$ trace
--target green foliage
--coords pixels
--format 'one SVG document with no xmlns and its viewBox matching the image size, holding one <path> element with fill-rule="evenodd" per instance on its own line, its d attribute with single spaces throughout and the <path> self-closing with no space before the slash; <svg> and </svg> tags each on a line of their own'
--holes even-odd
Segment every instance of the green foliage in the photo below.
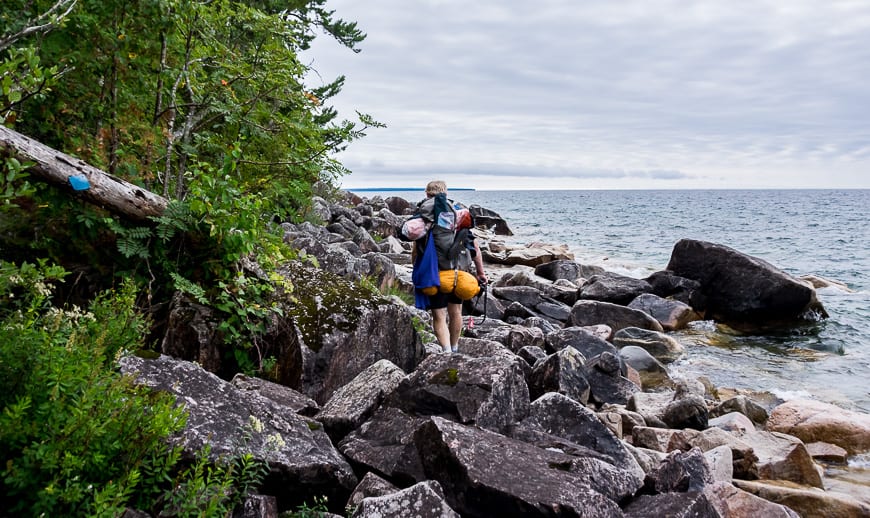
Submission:
<svg viewBox="0 0 870 518">
<path fill-rule="evenodd" d="M 143 335 L 146 323 L 133 309 L 135 294 L 131 284 L 97 299 L 86 313 L 80 309 L 57 310 L 46 305 L 51 290 L 45 282 L 64 274 L 55 267 L 23 265 L 17 274 L 14 266 L 3 263 L 4 272 L 13 280 L 0 287 L 3 298 L 20 298 L 19 310 L 4 312 L 0 330 L 0 365 L 3 371 L 0 399 L 0 451 L 4 452 L 1 505 L 9 512 L 51 515 L 116 515 L 141 485 L 141 474 L 154 454 L 167 455 L 166 436 L 184 426 L 184 416 L 168 396 L 161 396 L 136 386 L 113 370 L 118 356 L 128 347 L 135 347 Z"/>
<path fill-rule="evenodd" d="M 180 469 L 180 451 L 165 440 L 185 425 L 185 415 L 169 395 L 138 386 L 115 371 L 116 360 L 130 348 L 139 348 L 147 322 L 134 310 L 135 292 L 132 282 L 98 297 L 87 312 L 77 308 L 61 310 L 50 307 L 51 283 L 67 274 L 61 268 L 44 265 L 0 263 L 0 297 L 4 302 L 0 316 L 0 444 L 3 470 L 0 479 L 0 504 L 6 513 L 39 516 L 118 516 L 128 506 L 169 515 L 225 516 L 262 481 L 268 471 L 265 464 L 244 453 L 211 461 L 207 447 L 190 467 Z"/>
<path fill-rule="evenodd" d="M 326 495 L 321 497 L 315 497 L 313 504 L 304 503 L 297 507 L 295 511 L 284 513 L 280 516 L 283 518 L 320 518 L 325 513 L 329 511 L 327 504 L 328 502 Z"/>
</svg>

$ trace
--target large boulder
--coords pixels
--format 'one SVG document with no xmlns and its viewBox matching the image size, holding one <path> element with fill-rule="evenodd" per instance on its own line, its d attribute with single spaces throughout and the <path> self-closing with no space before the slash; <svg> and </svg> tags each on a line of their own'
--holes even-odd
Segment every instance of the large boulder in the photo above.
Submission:
<svg viewBox="0 0 870 518">
<path fill-rule="evenodd" d="M 440 354 L 427 357 L 414 372 L 402 380 L 398 387 L 386 398 L 384 404 L 395 407 L 413 415 L 435 415 L 448 416 L 460 423 L 474 424 L 502 433 L 508 426 L 524 418 L 528 413 L 530 401 L 528 387 L 524 378 L 523 367 L 524 361 L 519 358 L 491 357 L 474 358 L 463 354 Z"/>
<path fill-rule="evenodd" d="M 414 510 L 413 516 L 421 518 L 460 518 L 459 514 L 454 511 L 447 503 L 440 485 L 437 481 L 424 481 L 416 484 L 406 489 L 380 496 L 367 497 L 362 499 L 359 505 L 354 511 L 350 518 L 405 518 L 412 509 Z"/>
<path fill-rule="evenodd" d="M 380 360 L 363 371 L 347 384 L 335 391 L 316 417 L 318 421 L 322 423 L 330 437 L 336 442 L 363 423 L 377 408 L 385 396 L 394 390 L 405 376 L 404 372 L 387 360 Z"/>
<path fill-rule="evenodd" d="M 738 488 L 771 502 L 788 507 L 803 517 L 865 517 L 870 516 L 870 503 L 867 498 L 862 498 L 857 495 L 848 495 L 833 491 L 823 491 L 817 488 L 802 486 L 784 481 L 754 481 L 734 480 L 734 485 Z"/>
<path fill-rule="evenodd" d="M 767 421 L 766 428 L 771 431 L 780 432 L 798 437 L 806 443 L 825 442 L 838 445 L 852 454 L 870 450 L 870 414 L 847 410 L 828 403 L 804 399 L 794 399 L 786 402 L 774 408 Z"/>
<path fill-rule="evenodd" d="M 241 390 L 195 364 L 161 355 L 154 360 L 130 356 L 120 359 L 121 372 L 134 378 L 135 382 L 155 390 L 172 394 L 188 413 L 186 427 L 169 441 L 182 447 L 184 457 L 192 460 L 205 445 L 210 446 L 210 460 L 232 457 L 241 453 L 250 453 L 255 459 L 267 462 L 270 470 L 260 490 L 265 494 L 277 495 L 280 509 L 288 509 L 303 503 L 299 499 L 311 494 L 322 495 L 333 501 L 344 501 L 358 482 L 350 466 L 335 448 L 319 423 L 296 414 L 293 410 L 250 390 Z"/>
<path fill-rule="evenodd" d="M 414 438 L 427 478 L 436 480 L 444 487 L 448 503 L 463 516 L 478 518 L 497 516 L 556 516 L 616 517 L 623 515 L 617 503 L 638 489 L 636 477 L 625 475 L 624 471 L 600 460 L 574 456 L 541 448 L 482 429 L 466 426 L 433 416 L 417 430 Z"/>
<path fill-rule="evenodd" d="M 652 291 L 652 287 L 646 281 L 612 273 L 606 273 L 591 277 L 586 284 L 582 286 L 578 296 L 579 299 L 607 302 L 622 305 L 626 305 L 643 293 L 648 293 Z"/>
<path fill-rule="evenodd" d="M 617 349 L 614 345 L 599 337 L 593 334 L 590 329 L 576 326 L 572 326 L 557 330 L 546 335 L 545 340 L 549 351 L 554 352 L 570 346 L 582 353 L 585 358 L 591 358 L 605 352 L 616 353 Z"/>
<path fill-rule="evenodd" d="M 630 302 L 627 306 L 633 309 L 637 309 L 653 316 L 661 324 L 665 331 L 670 331 L 682 329 L 690 322 L 700 319 L 700 316 L 688 304 L 675 300 L 663 298 L 651 293 L 645 293 L 640 295 Z"/>
<path fill-rule="evenodd" d="M 405 372 L 411 372 L 421 360 L 423 355 L 422 343 L 413 323 L 413 309 L 403 304 L 397 304 L 388 299 L 328 273 L 292 262 L 278 270 L 293 287 L 293 292 L 285 296 L 284 320 L 298 328 L 303 346 L 303 369 L 302 391 L 323 405 L 338 388 L 347 384 L 365 369 L 379 360 L 386 359 Z"/>
<path fill-rule="evenodd" d="M 579 300 L 572 306 L 570 324 L 576 326 L 590 326 L 602 324 L 609 326 L 614 333 L 621 329 L 628 327 L 635 327 L 657 331 L 663 331 L 661 324 L 654 318 L 646 313 L 617 304 L 590 300 Z"/>
<path fill-rule="evenodd" d="M 677 275 L 698 281 L 706 298 L 706 318 L 717 320 L 740 329 L 753 330 L 827 317 L 827 313 L 816 297 L 815 290 L 810 286 L 761 259 L 750 256 L 723 245 L 690 239 L 684 239 L 675 244 L 667 269 Z"/>
<path fill-rule="evenodd" d="M 596 405 L 608 404 L 626 404 L 633 394 L 640 391 L 640 387 L 622 375 L 623 367 L 620 357 L 616 354 L 611 352 L 604 352 L 586 361 L 584 368 L 584 376 L 590 387 L 590 401 Z"/>
<path fill-rule="evenodd" d="M 619 355 L 626 364 L 638 372 L 641 382 L 641 387 L 645 389 L 671 384 L 671 379 L 666 367 L 646 350 L 641 347 L 628 345 L 619 349 Z"/>
<path fill-rule="evenodd" d="M 572 260 L 560 259 L 536 266 L 534 270 L 535 274 L 551 281 L 555 281 L 562 279 L 574 282 L 584 278 L 589 278 L 595 275 L 600 275 L 605 274 L 605 270 L 597 266 L 583 265 Z"/>
<path fill-rule="evenodd" d="M 637 461 L 624 443 L 590 410 L 578 402 L 559 393 L 547 393 L 533 402 L 528 417 L 511 430 L 511 437 L 531 443 L 543 448 L 557 449 L 570 454 L 597 458 L 626 471 L 626 475 L 635 477 L 638 488 L 643 483 L 644 473 Z"/>
<path fill-rule="evenodd" d="M 575 349 L 568 347 L 549 356 L 535 365 L 528 379 L 530 395 L 533 400 L 548 392 L 558 392 L 583 404 L 588 402 L 590 391 L 590 386 L 585 376 L 585 359 L 581 353 Z"/>
<path fill-rule="evenodd" d="M 473 217 L 476 226 L 485 229 L 492 231 L 496 235 L 512 236 L 513 234 L 505 220 L 497 213 L 475 204 L 469 206 L 469 211 Z"/>
</svg>

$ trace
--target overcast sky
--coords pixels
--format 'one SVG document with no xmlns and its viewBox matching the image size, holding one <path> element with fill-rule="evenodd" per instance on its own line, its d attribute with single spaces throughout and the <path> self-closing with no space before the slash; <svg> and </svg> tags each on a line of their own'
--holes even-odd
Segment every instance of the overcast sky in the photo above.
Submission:
<svg viewBox="0 0 870 518">
<path fill-rule="evenodd" d="M 870 2 L 863 0 L 608 0 L 501 0 L 333 0 L 327 3 L 341 19 L 356 21 L 367 36 L 358 55 L 324 37 L 303 58 L 327 81 L 342 73 L 348 81 L 334 104 L 344 118 L 354 118 L 354 110 L 368 113 L 389 127 L 375 130 L 336 157 L 354 172 L 342 180 L 344 187 L 422 187 L 431 178 L 445 179 L 450 186 L 482 189 L 679 188 L 870 188 Z M 315 86 L 322 80 L 313 75 L 308 82 Z"/>
</svg>

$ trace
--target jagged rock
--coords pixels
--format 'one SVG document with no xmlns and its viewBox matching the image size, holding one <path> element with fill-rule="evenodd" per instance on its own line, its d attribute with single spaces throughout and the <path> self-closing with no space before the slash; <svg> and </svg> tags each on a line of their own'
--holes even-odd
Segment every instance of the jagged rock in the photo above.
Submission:
<svg viewBox="0 0 870 518">
<path fill-rule="evenodd" d="M 697 448 L 693 448 L 686 452 L 676 451 L 669 453 L 655 472 L 650 474 L 655 491 L 659 493 L 672 492 L 686 492 L 703 491 L 706 486 L 712 484 L 714 480 L 710 468 L 702 451 Z"/>
<path fill-rule="evenodd" d="M 204 445 L 210 445 L 211 460 L 237 455 L 241 452 L 250 452 L 255 459 L 266 461 L 271 468 L 261 489 L 263 493 L 278 496 L 279 509 L 287 509 L 302 502 L 294 500 L 305 494 L 324 495 L 335 501 L 344 501 L 357 482 L 352 469 L 331 443 L 319 423 L 305 418 L 254 391 L 241 390 L 192 363 L 163 356 L 150 360 L 128 356 L 120 360 L 121 373 L 135 377 L 136 383 L 175 395 L 180 404 L 184 404 L 188 416 L 185 428 L 170 441 L 183 447 L 183 455 L 191 460 Z"/>
<path fill-rule="evenodd" d="M 358 228 L 351 237 L 352 241 L 359 246 L 362 253 L 379 252 L 379 245 L 365 228 Z"/>
<path fill-rule="evenodd" d="M 573 326 L 564 328 L 549 334 L 546 337 L 546 344 L 549 351 L 554 352 L 569 346 L 574 348 L 583 354 L 585 358 L 591 358 L 604 352 L 617 353 L 616 347 L 603 339 L 591 333 L 588 328 Z"/>
<path fill-rule="evenodd" d="M 553 324 L 551 321 L 541 317 L 529 317 L 523 321 L 521 325 L 525 327 L 535 327 L 541 330 L 545 336 L 561 328 Z"/>
<path fill-rule="evenodd" d="M 378 252 L 374 252 L 364 254 L 358 259 L 356 271 L 360 276 L 353 279 L 358 280 L 362 278 L 372 279 L 379 290 L 385 291 L 390 287 L 396 284 L 397 275 L 395 265 L 388 257 Z"/>
<path fill-rule="evenodd" d="M 648 293 L 652 291 L 652 287 L 646 281 L 612 273 L 606 273 L 593 276 L 581 287 L 578 299 L 606 302 L 621 305 L 626 305 L 643 293 Z"/>
<path fill-rule="evenodd" d="M 739 436 L 740 440 L 751 446 L 757 458 L 758 474 L 759 479 L 775 479 L 788 480 L 800 484 L 823 488 L 822 475 L 822 470 L 812 459 L 804 444 L 797 438 L 789 435 L 773 432 L 752 431 Z"/>
<path fill-rule="evenodd" d="M 572 306 L 570 325 L 579 326 L 589 326 L 601 324 L 609 326 L 614 332 L 627 327 L 636 327 L 658 331 L 663 331 L 661 324 L 651 316 L 643 312 L 612 303 L 589 300 L 579 300 Z"/>
<path fill-rule="evenodd" d="M 488 431 L 458 424 L 438 417 L 432 417 L 415 432 L 414 438 L 427 478 L 436 480 L 444 487 L 448 503 L 463 516 L 473 517 L 508 516 L 553 516 L 560 512 L 567 516 L 614 517 L 623 515 L 616 502 L 635 492 L 634 479 L 625 476 L 624 472 L 604 462 L 547 450 Z"/>
<path fill-rule="evenodd" d="M 351 516 L 353 518 L 406 518 L 412 511 L 414 517 L 425 518 L 457 518 L 461 517 L 447 503 L 440 485 L 437 481 L 424 481 L 416 484 L 408 488 L 381 496 L 376 496 L 364 498 Z"/>
<path fill-rule="evenodd" d="M 768 419 L 768 412 L 760 405 L 744 395 L 737 395 L 723 401 L 709 412 L 711 417 L 716 417 L 733 412 L 737 412 L 747 417 L 755 424 L 760 426 L 764 426 Z"/>
<path fill-rule="evenodd" d="M 659 392 L 635 392 L 626 404 L 626 409 L 636 412 L 641 415 L 650 426 L 659 426 L 663 428 L 667 426 L 662 420 L 666 407 L 674 400 L 675 391 L 670 390 L 666 390 Z"/>
<path fill-rule="evenodd" d="M 536 366 L 541 361 L 545 360 L 547 357 L 547 353 L 542 348 L 535 346 L 527 346 L 520 349 L 517 354 L 521 358 L 531 367 Z"/>
<path fill-rule="evenodd" d="M 403 254 L 411 251 L 406 249 L 406 248 L 402 241 L 393 236 L 388 236 L 379 244 L 379 251 L 387 255 L 395 264 L 395 261 L 392 257 L 398 254 Z"/>
<path fill-rule="evenodd" d="M 505 308 L 503 318 L 508 322 L 517 323 L 517 324 L 525 319 L 537 315 L 530 309 L 518 302 L 510 302 Z"/>
<path fill-rule="evenodd" d="M 833 444 L 822 442 L 815 442 L 805 444 L 808 452 L 814 460 L 842 464 L 847 463 L 848 453 L 845 449 Z"/>
<path fill-rule="evenodd" d="M 643 348 L 659 361 L 665 363 L 670 363 L 675 361 L 681 357 L 685 352 L 685 347 L 678 341 L 674 338 L 661 332 L 633 327 L 629 327 L 618 330 L 614 335 L 612 344 L 618 348 L 623 348 L 627 346 L 634 346 Z"/>
<path fill-rule="evenodd" d="M 827 317 L 827 313 L 817 298 L 813 288 L 761 259 L 744 254 L 726 246 L 697 240 L 682 239 L 674 247 L 667 269 L 678 275 L 699 281 L 706 299 L 706 317 L 722 322 L 739 329 L 753 330 Z"/>
<path fill-rule="evenodd" d="M 382 496 L 397 492 L 399 488 L 376 474 L 372 472 L 367 472 L 360 481 L 350 496 L 345 507 L 346 508 L 356 509 L 364 498 Z"/>
<path fill-rule="evenodd" d="M 723 445 L 731 449 L 732 458 L 733 478 L 750 479 L 755 479 L 759 478 L 758 459 L 751 445 L 732 434 L 718 428 L 709 428 L 701 432 L 689 430 L 683 430 L 691 434 L 682 436 L 690 447 L 697 447 L 706 452 Z"/>
<path fill-rule="evenodd" d="M 310 418 L 320 411 L 320 407 L 314 400 L 303 394 L 286 386 L 275 383 L 264 379 L 248 376 L 242 373 L 237 373 L 230 382 L 239 390 L 256 392 L 262 396 L 272 400 L 281 405 L 291 409 L 296 413 Z"/>
<path fill-rule="evenodd" d="M 626 346 L 619 349 L 619 354 L 625 363 L 637 371 L 639 374 L 643 388 L 656 388 L 670 383 L 671 379 L 665 366 L 651 355 L 645 349 L 635 346 Z"/>
<path fill-rule="evenodd" d="M 470 212 L 474 219 L 475 225 L 480 228 L 484 228 L 493 232 L 497 235 L 512 236 L 513 234 L 507 223 L 500 215 L 493 211 L 474 204 L 468 206 Z"/>
<path fill-rule="evenodd" d="M 631 502 L 624 510 L 626 518 L 658 518 L 662 517 L 675 518 L 717 518 L 721 517 L 705 493 L 701 492 L 694 492 L 676 493 L 672 492 L 653 495 L 643 495 Z"/>
<path fill-rule="evenodd" d="M 254 494 L 249 494 L 243 500 L 240 506 L 237 507 L 232 514 L 232 518 L 279 518 L 277 500 L 274 496 Z"/>
<path fill-rule="evenodd" d="M 703 398 L 695 394 L 688 394 L 670 402 L 666 407 L 662 415 L 662 420 L 671 428 L 683 429 L 688 428 L 699 430 L 705 430 L 708 426 L 708 410 L 705 402 Z"/>
<path fill-rule="evenodd" d="M 705 458 L 709 466 L 712 477 L 715 482 L 724 482 L 729 484 L 734 476 L 733 461 L 733 457 L 731 449 L 727 446 L 723 445 L 704 452 Z"/>
<path fill-rule="evenodd" d="M 666 456 L 666 454 L 661 452 L 641 447 L 637 447 L 628 443 L 625 443 L 626 447 L 632 454 L 645 473 L 648 474 L 656 470 Z"/>
<path fill-rule="evenodd" d="M 693 430 L 676 430 L 672 429 L 642 426 L 635 426 L 632 431 L 632 444 L 635 446 L 665 453 L 675 450 L 688 451 L 693 445 L 690 441 L 696 437 L 700 433 Z"/>
<path fill-rule="evenodd" d="M 736 487 L 729 480 L 717 483 L 707 487 L 704 492 L 711 504 L 722 517 L 747 518 L 761 517 L 768 518 L 801 518 L 796 512 L 788 507 L 759 497 Z"/>
<path fill-rule="evenodd" d="M 528 379 L 528 384 L 531 398 L 534 400 L 548 392 L 558 392 L 585 405 L 589 399 L 590 387 L 584 375 L 585 358 L 575 349 L 569 347 L 561 350 L 551 355 L 545 360 L 537 364 L 533 369 Z"/>
<path fill-rule="evenodd" d="M 636 490 L 643 484 L 644 473 L 634 457 L 623 442 L 590 410 L 578 402 L 559 393 L 547 393 L 534 401 L 530 408 L 529 416 L 514 427 L 510 433 L 512 437 L 531 443 L 543 448 L 559 449 L 568 454 L 593 457 L 606 462 L 625 471 L 627 476 L 635 478 Z M 560 439 L 568 442 L 561 442 L 552 438 Z"/>
<path fill-rule="evenodd" d="M 330 204 L 324 199 L 318 196 L 312 196 L 311 201 L 311 212 L 322 222 L 330 222 L 333 216 L 330 208 Z"/>
<path fill-rule="evenodd" d="M 715 426 L 728 432 L 733 432 L 740 433 L 755 430 L 755 426 L 749 418 L 738 412 L 731 412 L 708 420 L 708 426 L 713 427 Z"/>
<path fill-rule="evenodd" d="M 485 325 L 477 326 L 476 329 L 477 338 L 483 338 L 496 341 L 503 344 L 510 350 L 515 353 L 524 347 L 529 346 L 533 346 L 544 348 L 545 344 L 545 339 L 543 331 L 538 328 L 531 328 L 519 325 L 513 325 L 493 320 L 488 320 Z"/>
<path fill-rule="evenodd" d="M 700 316 L 688 305 L 680 301 L 663 298 L 651 293 L 644 293 L 637 297 L 628 304 L 629 308 L 640 310 L 650 315 L 660 323 L 665 331 L 671 331 L 685 328 L 688 323 L 700 319 Z"/>
<path fill-rule="evenodd" d="M 357 429 L 348 434 L 338 445 L 339 450 L 352 463 L 403 485 L 414 483 L 425 479 L 416 447 L 412 441 L 413 433 L 427 419 L 409 415 L 396 408 L 381 406 L 372 417 Z"/>
<path fill-rule="evenodd" d="M 337 442 L 352 430 L 356 428 L 375 411 L 385 396 L 394 390 L 405 376 L 405 372 L 387 360 L 379 360 L 364 370 L 347 384 L 337 389 L 316 417 L 323 425 L 332 440 Z"/>
<path fill-rule="evenodd" d="M 589 400 L 598 405 L 608 403 L 625 404 L 635 392 L 639 392 L 640 388 L 629 380 L 621 375 L 621 367 L 619 355 L 609 352 L 604 352 L 587 361 L 584 367 L 584 375 L 590 387 L 590 393 Z"/>
<path fill-rule="evenodd" d="M 799 438 L 805 442 L 826 442 L 840 446 L 852 454 L 870 449 L 870 414 L 850 411 L 828 403 L 804 399 L 796 399 L 785 402 L 773 409 L 766 424 L 767 430 L 785 433 Z"/>
<path fill-rule="evenodd" d="M 213 309 L 194 302 L 179 291 L 173 297 L 171 302 L 166 333 L 161 344 L 161 353 L 180 359 L 196 362 L 209 372 L 218 373 L 222 372 L 223 348 L 223 335 L 216 330 L 219 324 L 217 313 Z"/>
<path fill-rule="evenodd" d="M 652 287 L 652 293 L 660 297 L 681 302 L 690 306 L 693 310 L 702 314 L 706 308 L 706 298 L 701 291 L 701 286 L 699 282 L 688 278 L 677 276 L 673 272 L 665 271 L 660 271 L 651 275 L 645 279 Z"/>
<path fill-rule="evenodd" d="M 413 209 L 412 203 L 402 197 L 390 196 L 383 200 L 386 206 L 393 214 L 400 215 L 405 215 L 410 213 Z"/>
<path fill-rule="evenodd" d="M 387 299 L 365 291 L 344 280 L 315 269 L 288 265 L 278 270 L 294 286 L 293 301 L 285 310 L 285 319 L 297 325 L 303 342 L 303 392 L 322 404 L 330 398 L 335 390 L 349 382 L 366 368 L 381 359 L 387 359 L 405 372 L 411 372 L 423 357 L 423 349 L 420 337 L 414 328 L 412 307 L 392 303 Z"/>
<path fill-rule="evenodd" d="M 543 302 L 543 297 L 538 289 L 528 286 L 506 286 L 504 287 L 492 287 L 492 294 L 501 299 L 511 302 L 516 302 L 528 308 L 534 308 L 539 304 Z"/>
<path fill-rule="evenodd" d="M 823 491 L 817 488 L 801 486 L 784 481 L 773 481 L 769 480 L 761 481 L 734 480 L 734 485 L 738 488 L 760 497 L 768 501 L 786 506 L 802 517 L 865 517 L 870 516 L 870 502 L 865 498 L 861 500 L 853 496 L 831 491 Z"/>
<path fill-rule="evenodd" d="M 646 422 L 642 416 L 638 413 L 627 409 L 624 405 L 614 404 L 604 404 L 601 408 L 601 412 L 605 412 L 618 414 L 621 418 L 622 422 L 621 426 L 623 435 L 630 436 L 634 427 L 637 426 L 646 426 Z"/>
<path fill-rule="evenodd" d="M 589 278 L 595 275 L 601 275 L 606 273 L 604 269 L 597 266 L 583 265 L 574 261 L 562 259 L 553 261 L 536 266 L 534 270 L 535 274 L 552 281 L 563 279 L 574 282 L 582 278 Z"/>
<path fill-rule="evenodd" d="M 566 246 L 563 250 L 549 245 L 541 245 L 535 247 L 531 246 L 524 248 L 512 250 L 500 261 L 502 264 L 513 265 L 521 265 L 534 267 L 547 262 L 570 255 Z"/>
<path fill-rule="evenodd" d="M 384 403 L 417 415 L 436 415 L 449 416 L 458 422 L 472 424 L 499 432 L 528 415 L 529 406 L 529 392 L 523 375 L 522 360 L 516 357 L 510 359 L 494 357 L 474 358 L 461 354 L 446 355 L 442 354 L 428 357 L 419 365 L 415 371 L 405 378 Z"/>
</svg>

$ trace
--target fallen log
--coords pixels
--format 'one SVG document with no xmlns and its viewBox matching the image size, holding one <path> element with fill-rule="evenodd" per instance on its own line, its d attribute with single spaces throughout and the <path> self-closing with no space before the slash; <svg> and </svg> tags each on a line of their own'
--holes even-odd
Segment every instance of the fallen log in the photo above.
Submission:
<svg viewBox="0 0 870 518">
<path fill-rule="evenodd" d="M 0 152 L 16 158 L 21 162 L 31 162 L 35 164 L 27 170 L 30 175 L 65 190 L 70 195 L 103 208 L 115 214 L 136 221 L 141 221 L 153 216 L 160 216 L 167 206 L 168 200 L 147 190 L 118 178 L 88 164 L 82 160 L 54 149 L 15 131 L 0 125 Z"/>
</svg>

